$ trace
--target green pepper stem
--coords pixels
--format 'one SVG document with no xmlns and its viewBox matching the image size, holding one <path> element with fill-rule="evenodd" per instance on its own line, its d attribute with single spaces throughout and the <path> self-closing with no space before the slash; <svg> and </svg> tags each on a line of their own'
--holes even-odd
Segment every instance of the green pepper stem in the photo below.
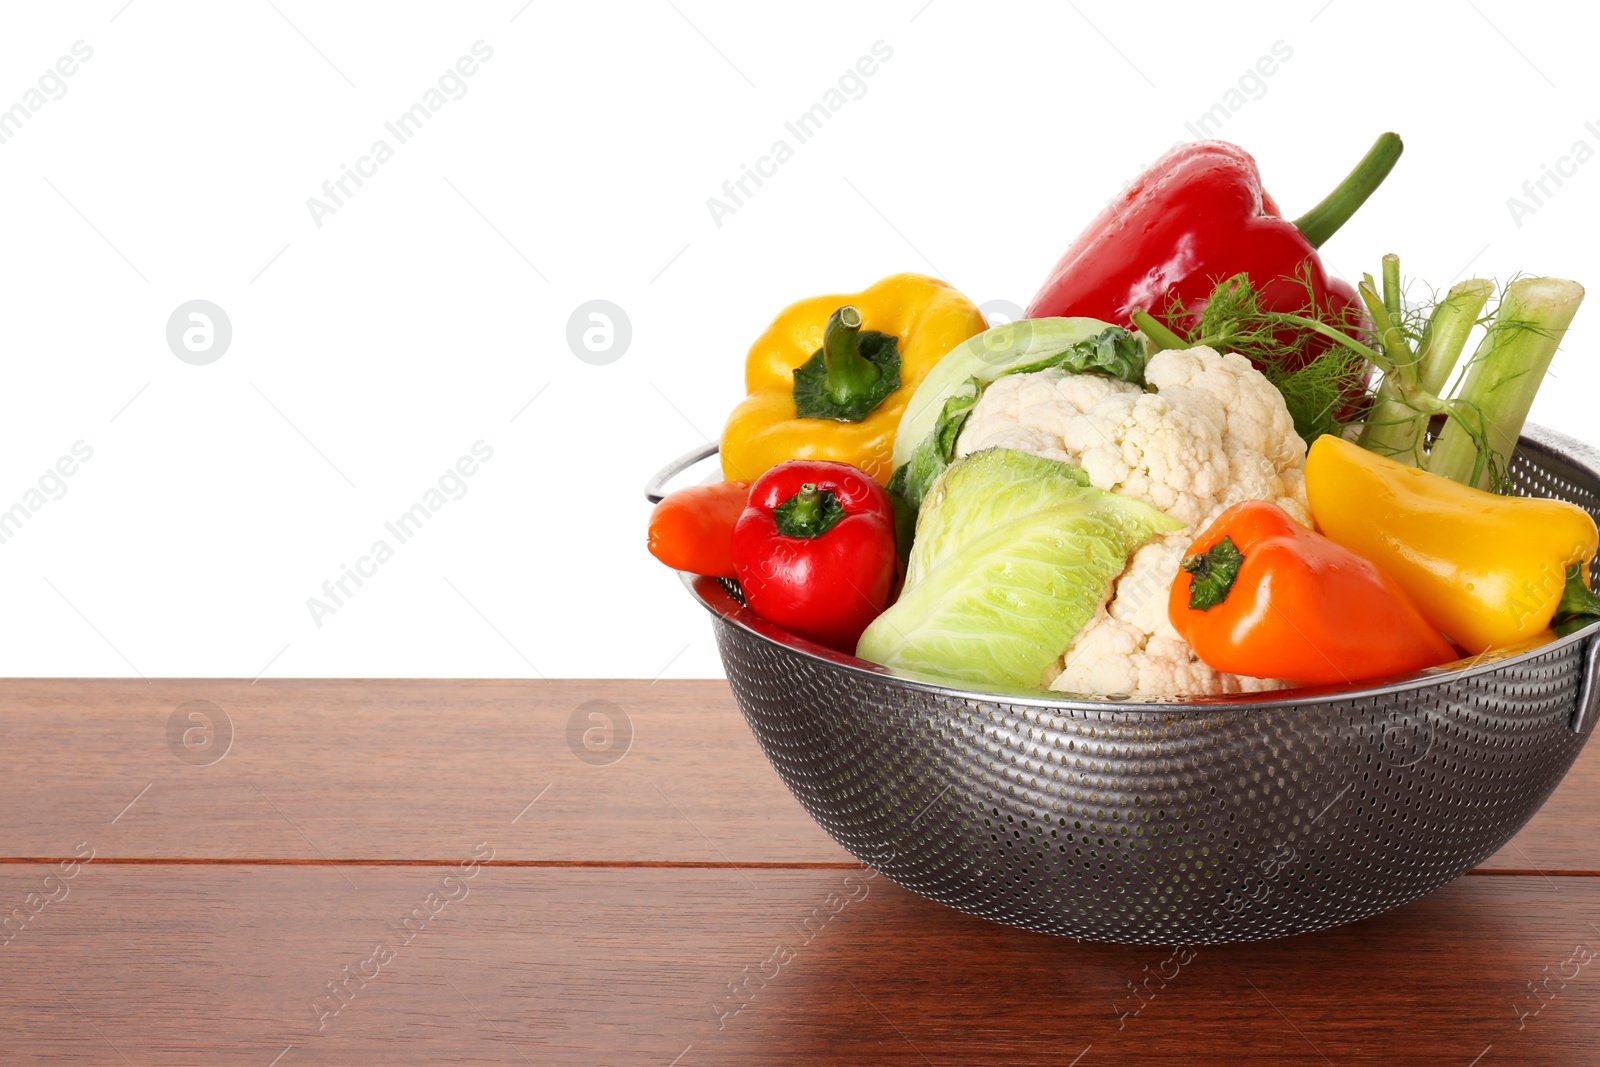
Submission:
<svg viewBox="0 0 1600 1067">
<path fill-rule="evenodd" d="M 1133 325 L 1144 334 L 1157 351 L 1173 349 L 1186 349 L 1191 347 L 1189 343 L 1142 308 L 1135 307 L 1130 314 L 1130 319 Z"/>
<path fill-rule="evenodd" d="M 844 508 L 833 491 L 820 489 L 816 483 L 804 483 L 796 494 L 776 506 L 773 510 L 774 522 L 778 532 L 784 536 L 809 539 L 823 536 L 845 517 Z"/>
<path fill-rule="evenodd" d="M 1555 622 L 1565 622 L 1575 618 L 1584 617 L 1589 618 L 1600 617 L 1600 595 L 1590 590 L 1584 582 L 1581 567 L 1575 564 L 1568 568 L 1565 588 L 1554 617 Z"/>
<path fill-rule="evenodd" d="M 881 376 L 881 370 L 860 353 L 859 336 L 864 320 L 858 309 L 851 305 L 846 305 L 834 311 L 825 324 L 823 345 L 826 393 L 836 403 L 844 406 L 870 390 Z"/>
<path fill-rule="evenodd" d="M 815 483 L 805 483 L 791 501 L 792 506 L 789 515 L 794 525 L 809 526 L 814 525 L 820 516 L 822 508 L 822 495 Z"/>
<path fill-rule="evenodd" d="M 1378 137 L 1372 147 L 1356 166 L 1331 193 L 1294 223 L 1314 249 L 1319 248 L 1358 210 L 1389 174 L 1403 151 L 1403 144 L 1398 134 L 1387 132 Z"/>
<path fill-rule="evenodd" d="M 1185 557 L 1181 563 L 1182 570 L 1192 575 L 1189 606 L 1193 610 L 1205 611 L 1226 601 L 1236 580 L 1245 558 L 1230 536 L 1226 536 L 1206 551 Z"/>
</svg>

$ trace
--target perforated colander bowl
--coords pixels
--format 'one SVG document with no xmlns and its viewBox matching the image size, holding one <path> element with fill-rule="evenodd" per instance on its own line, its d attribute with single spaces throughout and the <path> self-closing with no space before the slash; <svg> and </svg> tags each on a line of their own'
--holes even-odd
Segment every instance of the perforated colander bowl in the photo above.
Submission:
<svg viewBox="0 0 1600 1067">
<path fill-rule="evenodd" d="M 800 803 L 841 846 L 900 885 L 962 911 L 1038 931 L 1114 942 L 1159 944 L 1224 943 L 1304 933 L 1375 915 L 1442 887 L 1498 850 L 1536 812 L 1574 762 L 1599 711 L 1600 623 L 1529 650 L 1369 685 L 1156 704 L 982 694 L 911 680 L 799 639 L 744 609 L 733 585 L 685 575 L 690 592 L 708 609 L 732 691 L 764 753 Z M 1519 493 L 1568 499 L 1600 518 L 1600 453 L 1563 435 L 1529 426 L 1510 469 Z M 713 451 L 709 447 L 668 466 L 646 490 L 654 500 L 667 480 Z"/>
</svg>

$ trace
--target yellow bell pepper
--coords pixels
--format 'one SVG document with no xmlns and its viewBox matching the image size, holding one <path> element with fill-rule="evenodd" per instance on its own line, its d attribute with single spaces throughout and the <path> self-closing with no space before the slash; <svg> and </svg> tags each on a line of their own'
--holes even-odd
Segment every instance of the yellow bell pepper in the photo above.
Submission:
<svg viewBox="0 0 1600 1067">
<path fill-rule="evenodd" d="M 894 439 L 905 406 L 924 376 L 948 351 L 988 327 L 977 306 L 947 283 L 927 276 L 905 273 L 887 277 L 860 293 L 811 297 L 788 306 L 751 346 L 746 363 L 746 397 L 731 413 L 721 439 L 721 460 L 726 479 L 751 482 L 781 461 L 793 459 L 837 461 L 857 466 L 883 485 L 891 476 Z"/>
<path fill-rule="evenodd" d="M 1499 496 L 1399 463 L 1330 434 L 1312 444 L 1304 469 L 1312 517 L 1323 534 L 1378 566 L 1407 590 L 1430 623 L 1471 654 L 1527 640 L 1549 627 L 1559 608 L 1593 599 L 1587 590 L 1588 566 L 1600 544 L 1595 520 L 1578 505 L 1552 499 Z"/>
</svg>

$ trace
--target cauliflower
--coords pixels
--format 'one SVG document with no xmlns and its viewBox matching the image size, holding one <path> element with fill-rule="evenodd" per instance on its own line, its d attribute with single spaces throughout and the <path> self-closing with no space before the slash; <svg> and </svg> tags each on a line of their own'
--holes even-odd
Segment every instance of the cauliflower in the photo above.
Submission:
<svg viewBox="0 0 1600 1067">
<path fill-rule="evenodd" d="M 1066 650 L 1051 688 L 1063 691 L 1162 697 L 1250 692 L 1282 687 L 1282 682 L 1236 676 L 1213 670 L 1199 660 L 1167 620 L 1167 597 L 1187 545 L 1228 506 L 1249 499 L 1269 500 L 1309 526 L 1303 471 L 1305 449 L 1278 390 L 1241 355 L 1199 348 L 1158 352 L 1146 366 L 1146 379 L 1154 393 L 1115 379 L 1054 369 L 1002 377 L 990 385 L 967 419 L 957 444 L 958 456 L 993 447 L 1011 448 L 1082 466 L 1094 487 L 1139 498 L 1187 524 L 1189 529 L 1154 540 L 1133 554 L 1094 618 Z"/>
</svg>

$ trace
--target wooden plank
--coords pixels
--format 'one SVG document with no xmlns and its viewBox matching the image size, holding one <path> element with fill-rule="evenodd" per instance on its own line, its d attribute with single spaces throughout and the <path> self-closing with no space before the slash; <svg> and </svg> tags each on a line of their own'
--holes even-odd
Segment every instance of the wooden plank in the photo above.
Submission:
<svg viewBox="0 0 1600 1067">
<path fill-rule="evenodd" d="M 54 884 L 39 863 L 0 867 L 0 902 L 13 908 L 33 893 L 60 895 L 0 948 L 0 1043 L 6 1063 L 189 1063 L 289 1067 L 357 1063 L 702 1065 L 719 1064 L 1171 1064 L 1396 1063 L 1452 1067 L 1592 1063 L 1600 1059 L 1600 965 L 1600 878 L 1470 877 L 1389 916 L 1309 937 L 1172 954 L 1172 950 L 1098 945 L 1026 933 L 962 915 L 851 870 L 565 869 L 481 866 L 451 882 L 438 867 L 375 867 L 113 864 L 96 859 Z M 453 896 L 406 940 L 394 927 L 432 894 Z M 457 858 L 470 858 L 479 842 L 465 833 L 453 845 Z M 1548 982 L 1544 999 L 1533 999 L 1528 983 Z M 364 971 L 334 995 L 328 985 Z"/>
<path fill-rule="evenodd" d="M 90 834 L 118 857 L 452 860 L 461 840 L 495 838 L 504 858 L 536 860 L 847 863 L 850 858 L 801 810 L 763 757 L 723 682 L 570 681 L 238 681 L 12 680 L 0 682 L 0 725 L 12 758 L 0 784 L 0 856 L 59 856 Z M 193 743 L 204 740 L 205 725 L 182 710 L 195 700 L 220 708 L 232 730 L 231 749 L 206 766 L 219 750 L 177 745 L 191 763 L 175 755 L 167 733 L 174 715 Z"/>
<path fill-rule="evenodd" d="M 0 857 L 60 856 L 94 830 L 112 855 L 136 858 L 220 858 L 449 860 L 462 837 L 496 836 L 503 857 L 516 860 L 717 863 L 844 863 L 850 860 L 797 805 L 759 751 L 724 682 L 562 681 L 238 681 L 11 680 L 0 682 L 0 725 L 12 759 L 0 785 Z M 1486 868 L 1533 872 L 1600 871 L 1600 837 L 1591 828 L 1600 803 L 1600 752 L 1592 745 L 1544 809 Z M 205 766 L 206 750 L 169 746 L 169 722 L 202 730 L 178 710 L 199 699 L 221 707 L 232 727 L 232 746 L 220 760 Z M 584 730 L 597 746 L 607 738 L 588 712 L 607 713 L 632 736 L 625 755 L 613 763 L 624 730 L 614 730 L 610 751 L 583 748 Z M 501 832 L 515 819 L 513 838 Z"/>
</svg>

